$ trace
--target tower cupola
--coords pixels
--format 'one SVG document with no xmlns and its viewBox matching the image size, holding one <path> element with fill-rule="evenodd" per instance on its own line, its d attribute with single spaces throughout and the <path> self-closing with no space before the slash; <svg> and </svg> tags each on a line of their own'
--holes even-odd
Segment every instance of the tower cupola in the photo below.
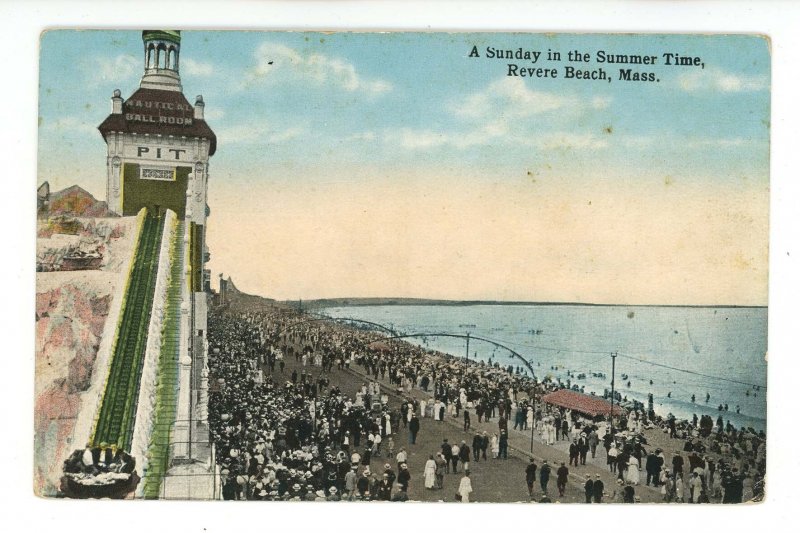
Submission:
<svg viewBox="0 0 800 533">
<path fill-rule="evenodd" d="M 182 91 L 179 72 L 179 58 L 181 37 L 179 30 L 144 30 L 142 34 L 144 49 L 144 74 L 139 87 L 143 88 Z"/>
</svg>

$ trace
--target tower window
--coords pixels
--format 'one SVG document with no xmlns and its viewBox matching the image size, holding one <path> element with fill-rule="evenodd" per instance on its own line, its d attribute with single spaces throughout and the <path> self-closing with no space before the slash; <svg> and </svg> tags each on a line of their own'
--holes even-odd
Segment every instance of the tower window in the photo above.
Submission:
<svg viewBox="0 0 800 533">
<path fill-rule="evenodd" d="M 156 59 L 157 63 L 156 67 L 160 69 L 166 68 L 167 54 L 166 47 L 162 44 L 157 47 L 157 52 Z"/>
</svg>

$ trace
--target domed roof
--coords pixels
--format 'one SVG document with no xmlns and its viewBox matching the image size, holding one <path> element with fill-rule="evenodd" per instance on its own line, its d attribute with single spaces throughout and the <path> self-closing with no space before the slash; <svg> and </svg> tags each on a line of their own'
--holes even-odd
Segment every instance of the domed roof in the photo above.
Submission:
<svg viewBox="0 0 800 533">
<path fill-rule="evenodd" d="M 144 30 L 142 33 L 142 37 L 144 41 L 153 40 L 164 40 L 180 44 L 181 37 L 180 36 L 180 30 Z"/>
</svg>

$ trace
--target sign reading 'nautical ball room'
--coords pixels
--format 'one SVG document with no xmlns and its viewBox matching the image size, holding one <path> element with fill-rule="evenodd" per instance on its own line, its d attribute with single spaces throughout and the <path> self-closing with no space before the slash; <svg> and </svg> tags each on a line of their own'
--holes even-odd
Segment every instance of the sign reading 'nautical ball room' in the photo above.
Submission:
<svg viewBox="0 0 800 533">
<path fill-rule="evenodd" d="M 128 121 L 160 124 L 181 125 L 188 126 L 192 125 L 193 121 L 192 115 L 194 110 L 187 104 L 183 104 L 175 102 L 165 102 L 142 100 L 136 100 L 125 101 L 126 111 L 125 117 Z M 189 116 L 182 116 L 184 112 Z"/>
</svg>

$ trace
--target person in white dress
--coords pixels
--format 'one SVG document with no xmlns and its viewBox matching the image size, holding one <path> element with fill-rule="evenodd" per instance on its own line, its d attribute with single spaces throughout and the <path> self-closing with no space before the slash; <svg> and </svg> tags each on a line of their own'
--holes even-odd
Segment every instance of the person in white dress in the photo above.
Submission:
<svg viewBox="0 0 800 533">
<path fill-rule="evenodd" d="M 464 473 L 466 474 L 462 478 L 459 484 L 458 493 L 461 497 L 461 503 L 468 503 L 470 500 L 470 495 L 473 491 L 468 471 Z"/>
<path fill-rule="evenodd" d="M 427 461 L 424 468 L 424 485 L 426 489 L 433 489 L 435 485 L 436 463 L 432 454 Z"/>
<path fill-rule="evenodd" d="M 640 467 L 639 460 L 635 456 L 631 456 L 628 463 L 628 468 L 626 474 L 627 482 L 633 485 L 639 485 L 639 471 Z"/>
</svg>

